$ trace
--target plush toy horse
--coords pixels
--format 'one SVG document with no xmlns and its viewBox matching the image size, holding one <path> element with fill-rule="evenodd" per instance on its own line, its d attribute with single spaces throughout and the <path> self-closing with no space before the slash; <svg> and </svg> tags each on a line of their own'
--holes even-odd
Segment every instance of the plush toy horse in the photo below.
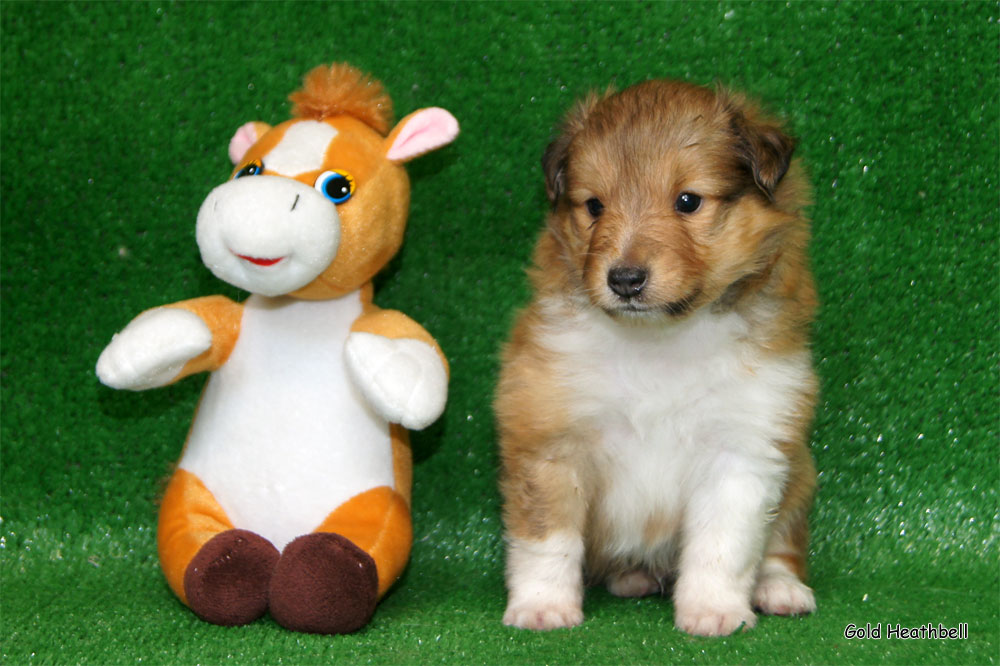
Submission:
<svg viewBox="0 0 1000 666">
<path fill-rule="evenodd" d="M 274 127 L 251 122 L 238 129 L 228 149 L 235 166 L 232 179 L 211 191 L 199 210 L 196 237 L 204 264 L 218 277 L 253 294 L 241 305 L 221 296 L 198 298 L 145 311 L 114 337 L 97 362 L 97 375 L 109 387 L 138 390 L 165 385 L 197 372 L 212 370 L 181 458 L 161 504 L 158 532 L 159 559 L 170 587 L 202 619 L 225 626 L 249 623 L 268 611 L 285 628 L 316 633 L 347 633 L 367 624 L 378 600 L 400 575 L 408 559 L 412 538 L 410 511 L 411 456 L 405 428 L 421 429 L 444 411 L 448 365 L 433 337 L 400 312 L 381 310 L 372 303 L 371 279 L 401 247 L 409 203 L 409 182 L 403 163 L 454 140 L 458 122 L 443 108 L 414 111 L 388 132 L 393 111 L 381 85 L 346 65 L 320 66 L 307 75 L 303 89 L 291 95 L 294 118 Z"/>
</svg>

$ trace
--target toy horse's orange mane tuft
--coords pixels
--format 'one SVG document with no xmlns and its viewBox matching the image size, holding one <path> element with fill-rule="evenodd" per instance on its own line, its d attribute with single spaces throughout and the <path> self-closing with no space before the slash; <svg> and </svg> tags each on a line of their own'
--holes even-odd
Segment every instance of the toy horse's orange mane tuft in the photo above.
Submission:
<svg viewBox="0 0 1000 666">
<path fill-rule="evenodd" d="M 384 136 L 390 127 L 393 115 L 392 102 L 381 83 L 347 64 L 336 63 L 329 66 L 322 65 L 313 69 L 304 77 L 303 88 L 289 95 L 289 100 L 293 102 L 292 115 L 301 118 L 320 119 L 336 115 L 348 115 L 365 123 Z"/>
</svg>

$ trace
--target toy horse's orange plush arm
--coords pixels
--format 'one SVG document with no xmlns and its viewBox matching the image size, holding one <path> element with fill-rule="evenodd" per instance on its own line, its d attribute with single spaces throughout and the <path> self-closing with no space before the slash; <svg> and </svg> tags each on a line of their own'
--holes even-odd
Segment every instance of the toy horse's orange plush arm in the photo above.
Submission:
<svg viewBox="0 0 1000 666">
<path fill-rule="evenodd" d="M 140 390 L 167 385 L 196 372 L 215 370 L 225 362 L 234 346 L 239 334 L 243 306 L 221 296 L 212 296 L 183 301 L 145 311 L 135 318 L 119 334 L 115 335 L 98 360 L 97 373 L 102 382 L 114 388 Z"/>
<path fill-rule="evenodd" d="M 216 295 L 182 301 L 165 307 L 184 309 L 198 315 L 211 331 L 212 335 L 211 347 L 203 353 L 187 362 L 174 381 L 199 372 L 214 371 L 223 365 L 234 347 L 239 335 L 243 309 L 243 305 L 225 297 Z"/>
<path fill-rule="evenodd" d="M 371 287 L 366 285 L 362 295 L 365 302 L 364 312 L 354 323 L 345 346 L 345 357 L 348 371 L 355 384 L 378 413 L 389 422 L 399 424 L 410 429 L 422 429 L 437 419 L 443 411 L 447 395 L 448 363 L 434 338 L 418 324 L 400 312 L 380 309 L 370 302 Z"/>
<path fill-rule="evenodd" d="M 351 328 L 351 332 L 365 332 L 391 339 L 411 339 L 427 344 L 437 352 L 447 376 L 449 372 L 448 361 L 436 340 L 419 324 L 400 311 L 382 309 L 372 303 L 372 287 L 369 283 L 363 290 L 362 297 L 364 304 L 364 310 L 362 316 L 355 321 Z"/>
</svg>

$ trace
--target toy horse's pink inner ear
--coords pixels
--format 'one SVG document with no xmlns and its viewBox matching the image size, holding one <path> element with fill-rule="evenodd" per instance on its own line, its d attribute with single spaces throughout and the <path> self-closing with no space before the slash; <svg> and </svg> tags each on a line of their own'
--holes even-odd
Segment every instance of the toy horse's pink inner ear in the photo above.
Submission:
<svg viewBox="0 0 1000 666">
<path fill-rule="evenodd" d="M 241 125 L 232 138 L 229 145 L 228 151 L 230 159 L 234 165 L 239 164 L 247 152 L 260 138 L 270 127 L 265 123 L 254 121 Z"/>
<path fill-rule="evenodd" d="M 396 162 L 404 162 L 441 147 L 453 141 L 459 133 L 458 121 L 445 109 L 435 107 L 420 110 L 406 117 L 389 137 L 391 144 L 386 154 L 387 159 Z"/>
</svg>

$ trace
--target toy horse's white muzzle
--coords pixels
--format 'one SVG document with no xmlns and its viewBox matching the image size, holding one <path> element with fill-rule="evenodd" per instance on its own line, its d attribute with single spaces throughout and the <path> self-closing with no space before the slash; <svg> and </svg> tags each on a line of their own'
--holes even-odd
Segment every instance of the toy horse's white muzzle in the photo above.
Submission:
<svg viewBox="0 0 1000 666">
<path fill-rule="evenodd" d="M 270 296 L 283 295 L 306 286 L 322 273 L 335 258 L 340 238 L 340 221 L 334 204 L 312 187 L 291 179 L 273 176 L 249 176 L 227 182 L 215 188 L 204 201 L 198 214 L 196 235 L 203 262 L 220 279 L 250 292 Z"/>
</svg>

